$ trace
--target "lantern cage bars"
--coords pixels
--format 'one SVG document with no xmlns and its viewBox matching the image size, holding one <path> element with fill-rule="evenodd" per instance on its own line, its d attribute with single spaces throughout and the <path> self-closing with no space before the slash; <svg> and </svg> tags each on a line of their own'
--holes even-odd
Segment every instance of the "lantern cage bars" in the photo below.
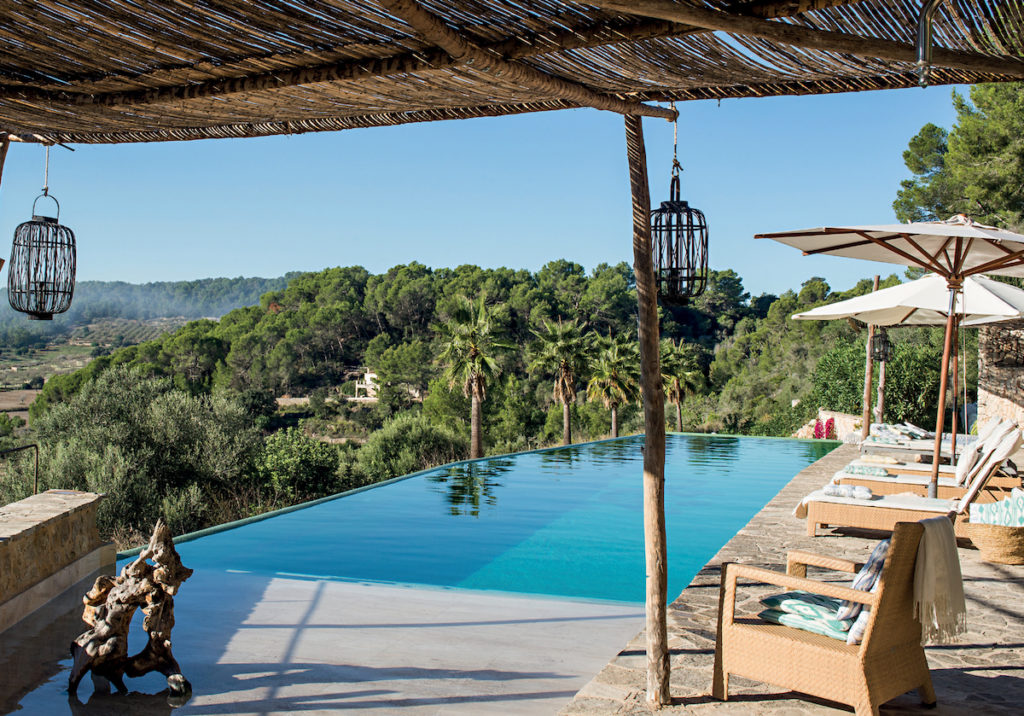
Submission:
<svg viewBox="0 0 1024 716">
<path fill-rule="evenodd" d="M 53 315 L 67 311 L 73 298 L 76 269 L 76 245 L 73 230 L 59 223 L 60 206 L 56 199 L 44 187 L 44 192 L 34 201 L 32 219 L 19 225 L 15 230 L 8 272 L 7 290 L 9 303 L 14 310 L 25 313 L 33 320 L 51 320 Z M 36 215 L 36 204 L 43 196 L 52 199 L 57 206 L 56 217 Z"/>
<path fill-rule="evenodd" d="M 888 362 L 892 360 L 894 352 L 892 343 L 888 336 L 887 332 L 884 328 L 880 328 L 872 338 L 872 345 L 871 350 L 872 360 L 880 362 Z"/>
<path fill-rule="evenodd" d="M 659 208 L 651 212 L 652 258 L 659 299 L 668 304 L 683 304 L 689 299 L 699 296 L 706 290 L 708 281 L 708 230 L 704 213 L 680 199 L 680 172 L 682 168 L 678 160 L 678 124 L 674 128 L 674 151 L 669 200 L 661 203 Z"/>
</svg>

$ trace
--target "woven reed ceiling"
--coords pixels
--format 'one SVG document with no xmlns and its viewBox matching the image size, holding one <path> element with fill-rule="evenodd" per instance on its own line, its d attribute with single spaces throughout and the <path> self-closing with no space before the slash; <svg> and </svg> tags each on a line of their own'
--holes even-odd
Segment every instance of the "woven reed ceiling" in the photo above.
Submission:
<svg viewBox="0 0 1024 716">
<path fill-rule="evenodd" d="M 163 0 L 0 0 L 0 130 L 23 140 L 99 143 L 257 136 L 508 114 L 587 106 L 658 117 L 667 111 L 649 104 L 658 101 L 838 92 L 914 86 L 913 59 L 919 3 L 896 0 L 593 0 L 593 4 L 547 0 L 269 0 Z M 1024 9 L 1021 2 L 945 0 L 935 16 L 935 84 L 1024 79 Z"/>
</svg>

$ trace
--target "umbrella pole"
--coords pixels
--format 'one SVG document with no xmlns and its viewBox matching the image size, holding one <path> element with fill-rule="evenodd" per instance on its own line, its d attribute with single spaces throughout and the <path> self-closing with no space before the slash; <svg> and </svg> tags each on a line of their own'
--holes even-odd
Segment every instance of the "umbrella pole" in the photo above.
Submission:
<svg viewBox="0 0 1024 716">
<path fill-rule="evenodd" d="M 865 440 L 869 434 L 871 419 L 871 388 L 873 377 L 873 363 L 872 356 L 873 340 L 875 329 L 874 324 L 868 324 L 868 331 L 866 347 L 866 358 L 865 377 L 862 401 L 862 420 L 861 441 Z M 879 286 L 879 276 L 875 275 L 873 285 L 873 291 L 877 291 Z"/>
<path fill-rule="evenodd" d="M 958 423 L 958 389 L 958 370 L 960 353 L 959 348 L 959 317 L 954 326 L 954 331 L 952 341 L 952 379 L 953 407 L 951 424 L 952 440 L 951 448 L 952 450 L 952 459 L 955 464 L 956 458 Z"/>
<path fill-rule="evenodd" d="M 937 494 L 938 475 L 940 459 L 942 436 L 944 425 L 944 409 L 948 384 L 948 377 L 951 345 L 955 319 L 955 295 L 958 287 L 951 281 L 949 285 L 950 291 L 949 307 L 945 329 L 943 353 L 941 365 L 939 399 L 935 441 L 934 445 L 931 477 L 928 487 L 928 497 L 935 498 Z"/>
</svg>

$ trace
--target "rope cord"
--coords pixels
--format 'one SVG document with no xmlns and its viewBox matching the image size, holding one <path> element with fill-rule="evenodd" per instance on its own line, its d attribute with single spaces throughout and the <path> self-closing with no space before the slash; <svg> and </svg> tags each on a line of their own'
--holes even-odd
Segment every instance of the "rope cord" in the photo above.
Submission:
<svg viewBox="0 0 1024 716">
<path fill-rule="evenodd" d="M 50 150 L 50 146 L 46 144 L 45 149 L 44 172 L 44 185 L 42 190 L 44 196 L 48 196 L 48 173 Z"/>
<path fill-rule="evenodd" d="M 675 113 L 675 117 L 673 120 L 673 154 L 672 175 L 677 177 L 682 170 L 682 167 L 678 159 L 678 112 L 676 109 L 675 103 L 672 104 L 672 109 Z"/>
</svg>

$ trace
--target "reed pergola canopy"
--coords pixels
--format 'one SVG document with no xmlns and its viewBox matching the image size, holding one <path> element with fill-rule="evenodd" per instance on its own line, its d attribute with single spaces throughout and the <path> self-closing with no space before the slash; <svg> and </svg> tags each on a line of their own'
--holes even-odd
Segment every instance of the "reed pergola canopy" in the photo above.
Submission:
<svg viewBox="0 0 1024 716">
<path fill-rule="evenodd" d="M 107 143 L 273 135 L 584 107 L 670 118 L 673 110 L 653 103 L 697 99 L 821 93 L 916 86 L 916 38 L 920 3 L 897 0 L 593 0 L 587 3 L 546 0 L 391 0 L 271 1 L 209 0 L 189 4 L 68 1 L 56 4 L 0 0 L 5 21 L 0 27 L 0 132 L 25 141 Z M 1022 5 L 991 0 L 949 0 L 934 9 L 932 83 L 969 83 L 1024 79 Z"/>
</svg>

